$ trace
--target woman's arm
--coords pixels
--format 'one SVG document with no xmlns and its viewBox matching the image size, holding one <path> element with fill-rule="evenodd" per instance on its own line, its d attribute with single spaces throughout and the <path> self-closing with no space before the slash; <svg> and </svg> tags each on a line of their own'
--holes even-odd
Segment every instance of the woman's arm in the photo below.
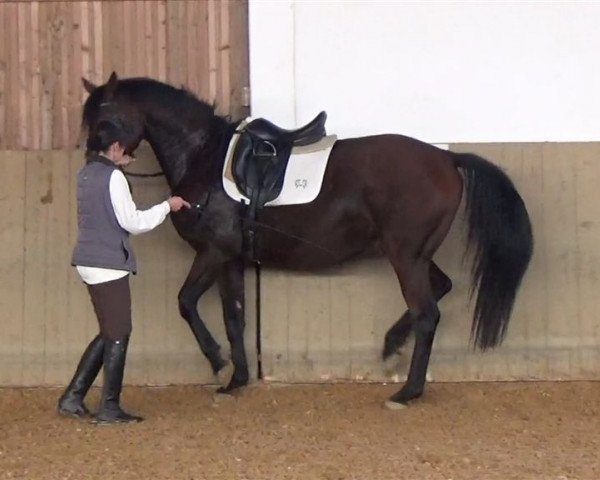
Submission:
<svg viewBox="0 0 600 480">
<path fill-rule="evenodd" d="M 115 170 L 110 177 L 109 187 L 111 202 L 118 222 L 120 226 L 131 234 L 135 235 L 147 232 L 153 229 L 162 223 L 171 210 L 169 202 L 167 201 L 162 202 L 146 210 L 138 210 L 132 198 L 127 181 L 123 173 L 119 170 Z"/>
</svg>

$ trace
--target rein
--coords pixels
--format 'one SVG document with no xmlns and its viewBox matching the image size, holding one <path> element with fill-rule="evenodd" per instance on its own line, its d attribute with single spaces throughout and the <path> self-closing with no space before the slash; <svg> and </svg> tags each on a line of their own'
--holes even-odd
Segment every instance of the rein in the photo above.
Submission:
<svg viewBox="0 0 600 480">
<path fill-rule="evenodd" d="M 164 172 L 159 172 L 147 174 L 123 171 L 123 172 L 126 176 L 133 177 L 149 178 L 154 177 L 165 176 Z"/>
<path fill-rule="evenodd" d="M 235 214 L 236 217 L 243 222 L 249 222 L 255 225 L 279 234 L 289 238 L 291 238 L 318 249 L 330 255 L 335 256 L 334 252 L 316 243 L 310 241 L 302 237 L 285 232 L 272 226 L 256 220 L 250 220 L 239 214 Z M 199 210 L 199 215 L 202 215 L 210 200 L 210 192 L 206 192 L 201 202 L 192 204 L 192 208 Z"/>
<path fill-rule="evenodd" d="M 264 223 L 257 220 L 251 220 L 251 222 L 260 227 L 270 230 L 286 237 L 294 239 L 318 249 L 319 249 L 328 254 L 334 256 L 334 252 L 320 245 L 305 239 L 299 236 L 294 235 L 283 231 Z M 248 221 L 248 220 L 239 215 L 236 216 L 244 221 Z"/>
</svg>

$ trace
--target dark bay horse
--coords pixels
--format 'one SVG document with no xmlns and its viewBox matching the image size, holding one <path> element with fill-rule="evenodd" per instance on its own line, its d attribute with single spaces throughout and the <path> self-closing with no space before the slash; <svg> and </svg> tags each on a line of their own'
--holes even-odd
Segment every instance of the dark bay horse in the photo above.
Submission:
<svg viewBox="0 0 600 480">
<path fill-rule="evenodd" d="M 452 282 L 431 259 L 449 231 L 465 189 L 468 224 L 468 245 L 473 251 L 472 288 L 477 293 L 471 334 L 474 344 L 484 350 L 499 344 L 504 337 L 518 288 L 529 263 L 533 248 L 532 227 L 523 201 L 510 180 L 497 166 L 474 154 L 453 153 L 402 135 L 382 135 L 338 140 L 333 147 L 320 194 L 309 204 L 265 208 L 260 211 L 256 255 L 263 266 L 306 271 L 332 266 L 375 251 L 387 257 L 395 269 L 408 309 L 386 334 L 383 349 L 384 358 L 395 352 L 412 332 L 416 337 L 407 383 L 389 400 L 403 404 L 422 395 L 433 341 L 440 317 L 437 302 L 452 289 Z M 151 146 L 173 192 L 202 207 L 171 215 L 176 231 L 198 252 L 179 295 L 179 309 L 215 373 L 226 365 L 218 345 L 197 312 L 198 298 L 217 281 L 234 368 L 230 383 L 219 391 L 228 392 L 247 384 L 249 378 L 244 343 L 244 269 L 246 265 L 239 203 L 226 196 L 221 180 L 225 149 L 237 125 L 215 114 L 213 108 L 186 91 L 147 78 L 118 79 L 114 72 L 107 83 L 98 87 L 84 79 L 84 85 L 90 94 L 83 108 L 83 127 L 92 128 L 99 118 L 117 116 L 131 128 L 131 141 L 126 149 L 133 151 L 144 138 Z"/>
</svg>

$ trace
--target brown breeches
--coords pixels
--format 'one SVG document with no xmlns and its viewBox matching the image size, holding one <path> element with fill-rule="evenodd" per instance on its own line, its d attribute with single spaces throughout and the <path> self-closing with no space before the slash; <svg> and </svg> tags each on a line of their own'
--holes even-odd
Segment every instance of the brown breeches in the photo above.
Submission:
<svg viewBox="0 0 600 480">
<path fill-rule="evenodd" d="M 129 336 L 132 330 L 131 309 L 131 298 L 129 282 L 129 275 L 119 279 L 94 285 L 87 285 L 88 291 L 90 295 L 98 321 L 102 337 L 109 340 L 114 341 L 122 339 Z"/>
</svg>

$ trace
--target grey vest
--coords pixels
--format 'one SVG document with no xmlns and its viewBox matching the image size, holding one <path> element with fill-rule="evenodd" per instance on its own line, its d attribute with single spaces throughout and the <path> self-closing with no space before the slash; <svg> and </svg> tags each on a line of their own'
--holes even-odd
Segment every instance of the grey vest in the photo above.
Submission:
<svg viewBox="0 0 600 480">
<path fill-rule="evenodd" d="M 129 233 L 119 225 L 110 198 L 109 184 L 111 175 L 117 167 L 109 160 L 99 156 L 89 158 L 87 164 L 79 171 L 77 189 L 79 234 L 72 258 L 72 265 L 104 268 L 136 272 L 136 262 L 134 254 L 129 242 Z"/>
</svg>

